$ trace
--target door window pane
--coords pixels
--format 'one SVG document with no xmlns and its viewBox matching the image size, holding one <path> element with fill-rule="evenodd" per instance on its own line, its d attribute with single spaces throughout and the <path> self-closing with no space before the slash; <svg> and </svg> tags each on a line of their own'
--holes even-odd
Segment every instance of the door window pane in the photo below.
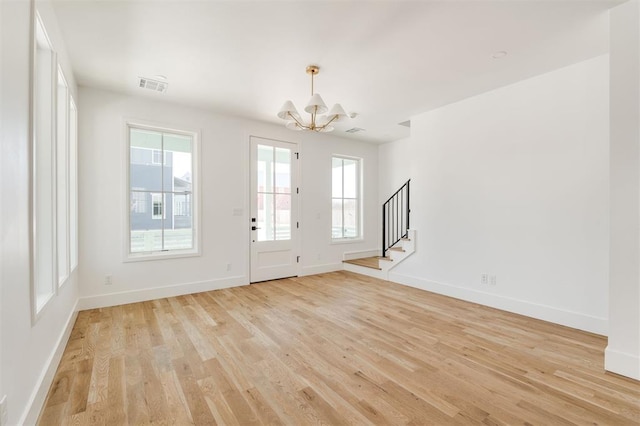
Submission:
<svg viewBox="0 0 640 426">
<path fill-rule="evenodd" d="M 269 146 L 262 145 L 258 145 L 257 150 L 257 192 L 267 192 L 272 193 L 274 184 L 273 180 L 274 172 L 274 148 Z"/>
<path fill-rule="evenodd" d="M 257 145 L 256 182 L 257 210 L 257 241 L 291 240 L 291 218 L 292 168 L 292 153 L 290 149 L 280 148 L 264 145 Z"/>
<path fill-rule="evenodd" d="M 291 239 L 291 194 L 275 194 L 275 240 L 287 240 Z"/>
<path fill-rule="evenodd" d="M 257 196 L 257 235 L 258 241 L 271 241 L 275 239 L 274 226 L 274 195 L 266 193 L 258 193 Z"/>
<path fill-rule="evenodd" d="M 280 148 L 275 148 L 275 155 L 276 159 L 275 168 L 275 193 L 291 193 L 291 150 Z"/>
</svg>

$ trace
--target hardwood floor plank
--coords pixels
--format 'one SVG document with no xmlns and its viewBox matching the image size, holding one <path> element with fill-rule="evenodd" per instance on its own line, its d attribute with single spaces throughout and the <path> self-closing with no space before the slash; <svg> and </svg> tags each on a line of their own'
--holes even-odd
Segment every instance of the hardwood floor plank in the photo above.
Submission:
<svg viewBox="0 0 640 426">
<path fill-rule="evenodd" d="M 187 358 L 178 359 L 173 361 L 177 377 L 185 399 L 190 411 L 190 415 L 195 425 L 211 425 L 216 424 L 214 417 L 208 407 L 201 389 L 198 385 L 194 374 Z"/>
<path fill-rule="evenodd" d="M 94 424 L 119 425 L 162 424 L 185 425 L 317 424 L 430 425 L 517 425 L 640 425 L 640 382 L 603 371 L 603 353 L 608 341 L 600 336 L 348 272 L 335 272 L 80 312 L 39 419 L 40 425 Z"/>
<path fill-rule="evenodd" d="M 125 401 L 126 387 L 124 378 L 125 374 L 124 367 L 124 359 L 121 355 L 110 359 L 109 365 L 108 388 L 108 405 L 109 409 L 107 419 L 107 424 L 127 424 L 127 418 L 125 410 Z"/>
</svg>

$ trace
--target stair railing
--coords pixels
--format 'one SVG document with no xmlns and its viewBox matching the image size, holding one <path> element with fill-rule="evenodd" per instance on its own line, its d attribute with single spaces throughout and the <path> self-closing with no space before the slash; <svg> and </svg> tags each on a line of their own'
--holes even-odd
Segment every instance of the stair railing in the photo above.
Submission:
<svg viewBox="0 0 640 426">
<path fill-rule="evenodd" d="M 385 257 L 388 250 L 403 238 L 408 237 L 409 224 L 410 204 L 409 189 L 410 179 L 405 184 L 392 195 L 382 206 L 382 256 Z"/>
</svg>

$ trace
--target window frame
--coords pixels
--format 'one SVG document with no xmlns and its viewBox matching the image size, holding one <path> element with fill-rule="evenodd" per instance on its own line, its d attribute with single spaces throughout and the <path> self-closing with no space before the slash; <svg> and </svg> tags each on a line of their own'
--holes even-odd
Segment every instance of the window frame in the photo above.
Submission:
<svg viewBox="0 0 640 426">
<path fill-rule="evenodd" d="M 363 182 L 363 158 L 338 154 L 332 154 L 331 157 L 331 217 L 333 217 L 333 200 L 342 200 L 342 237 L 333 237 L 333 224 L 331 227 L 331 244 L 341 244 L 359 242 L 364 241 L 363 230 L 363 211 L 362 207 L 363 203 L 362 196 L 363 192 L 362 188 Z M 356 176 L 357 181 L 355 186 L 356 194 L 356 198 L 348 197 L 344 197 L 344 162 L 341 167 L 342 173 L 342 197 L 333 197 L 333 163 L 334 159 L 354 161 L 357 165 Z M 348 237 L 344 236 L 344 199 L 351 200 L 356 200 L 357 212 L 357 235 L 353 237 Z"/>
<path fill-rule="evenodd" d="M 70 114 L 71 110 L 70 103 L 70 89 L 60 65 L 58 63 L 57 70 L 56 101 L 56 213 L 56 238 L 57 248 L 56 252 L 57 276 L 57 284 L 59 288 L 69 281 L 71 274 L 70 243 L 71 238 L 70 219 L 70 197 L 71 199 L 69 180 L 71 168 L 70 159 Z M 60 101 L 64 102 L 64 113 L 63 122 L 61 122 L 60 111 Z M 60 90 L 61 82 L 64 89 L 64 99 L 60 98 Z M 64 221 L 64 228 L 62 233 L 59 225 Z M 64 255 L 64 265 L 61 264 L 60 255 Z M 65 158 L 59 158 L 62 152 Z M 59 270 L 61 266 L 65 267 L 63 271 Z M 64 205 L 61 207 L 61 200 Z M 63 125 L 63 130 L 59 127 Z M 61 171 L 61 165 L 64 170 Z M 64 242 L 63 247 L 60 245 Z"/>
<path fill-rule="evenodd" d="M 30 79 L 31 100 L 29 106 L 30 133 L 29 154 L 29 174 L 30 178 L 29 193 L 29 227 L 30 263 L 31 314 L 32 324 L 37 322 L 48 305 L 58 295 L 57 220 L 57 112 L 58 59 L 45 26 L 36 8 L 32 8 Z M 39 211 L 42 204 L 49 205 L 51 209 L 48 216 L 50 221 L 45 224 L 37 218 L 42 215 Z M 46 97 L 43 101 L 39 96 L 44 94 L 40 86 L 46 74 L 47 82 Z M 42 267 L 40 255 L 44 252 L 50 253 L 51 258 L 46 261 L 46 268 Z M 38 161 L 49 163 L 48 174 L 38 167 Z M 48 51 L 48 57 L 43 61 L 39 55 L 39 50 Z M 49 141 L 47 146 L 41 145 L 42 141 Z M 44 284 L 47 288 L 46 294 L 42 292 Z M 47 238 L 47 243 L 43 244 L 41 238 Z M 46 191 L 44 195 L 40 195 L 43 188 Z M 48 182 L 43 186 L 43 178 Z M 44 126 L 42 120 L 47 116 Z M 48 157 L 39 157 L 46 154 Z"/>
<path fill-rule="evenodd" d="M 123 195 L 125 208 L 123 210 L 124 217 L 123 236 L 123 262 L 133 262 L 201 256 L 200 197 L 200 130 L 187 130 L 187 127 L 176 127 L 164 125 L 159 123 L 136 119 L 124 119 L 124 152 L 123 165 L 125 172 Z M 193 245 L 192 249 L 171 249 L 159 251 L 131 252 L 130 229 L 131 225 L 130 206 L 131 189 L 130 184 L 131 145 L 130 137 L 131 129 L 173 134 L 191 137 L 192 143 L 192 182 L 191 182 Z M 166 198 L 163 197 L 163 214 L 166 215 Z M 150 203 L 151 209 L 149 213 L 153 216 L 153 202 Z M 163 167 L 166 160 L 166 151 L 163 155 Z M 152 191 L 159 194 L 163 192 Z"/>
<path fill-rule="evenodd" d="M 77 269 L 79 252 L 78 229 L 78 155 L 78 110 L 73 95 L 69 91 L 68 102 L 68 147 L 69 151 L 68 164 L 68 178 L 69 196 L 68 200 L 69 206 L 69 248 L 69 274 L 71 275 Z"/>
</svg>

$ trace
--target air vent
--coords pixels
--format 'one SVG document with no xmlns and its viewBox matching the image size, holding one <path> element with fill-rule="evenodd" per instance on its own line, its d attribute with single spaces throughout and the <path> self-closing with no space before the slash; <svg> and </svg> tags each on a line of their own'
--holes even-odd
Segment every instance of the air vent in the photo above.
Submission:
<svg viewBox="0 0 640 426">
<path fill-rule="evenodd" d="M 347 130 L 344 132 L 350 133 L 354 133 L 362 131 L 366 130 L 365 129 L 357 127 L 353 127 L 353 128 Z"/>
<path fill-rule="evenodd" d="M 142 88 L 152 90 L 161 93 L 165 93 L 169 84 L 165 81 L 161 81 L 143 77 L 139 77 L 139 87 Z"/>
<path fill-rule="evenodd" d="M 406 121 L 398 123 L 399 125 L 409 128 L 411 127 L 411 121 L 409 120 Z"/>
</svg>

